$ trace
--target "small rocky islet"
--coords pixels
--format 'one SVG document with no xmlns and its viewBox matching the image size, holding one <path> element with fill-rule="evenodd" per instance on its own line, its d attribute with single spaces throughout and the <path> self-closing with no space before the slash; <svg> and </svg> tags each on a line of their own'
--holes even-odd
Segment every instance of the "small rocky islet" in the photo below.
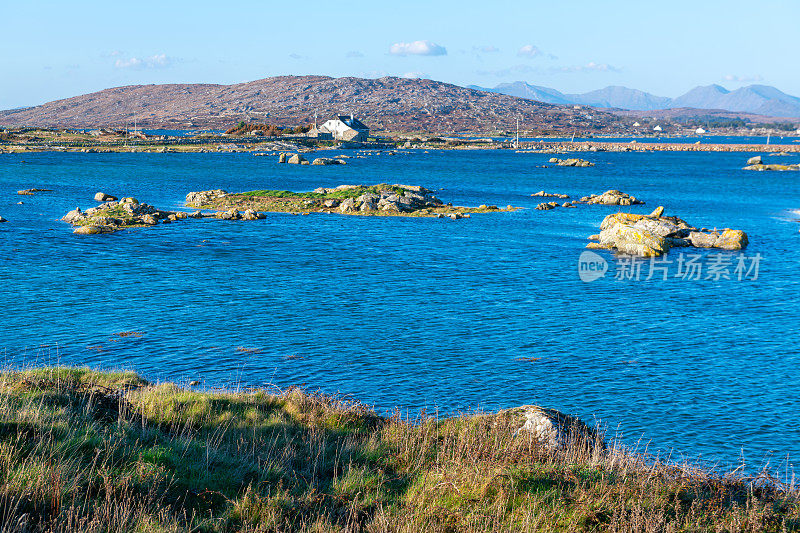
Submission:
<svg viewBox="0 0 800 533">
<path fill-rule="evenodd" d="M 565 202 L 561 204 L 555 201 L 541 203 L 536 206 L 535 210 L 550 210 L 560 206 L 568 208 L 575 208 L 579 204 L 619 206 L 642 205 L 644 202 L 626 193 L 616 190 L 609 190 L 599 194 L 591 194 L 573 202 Z M 561 199 L 568 199 L 570 195 L 557 193 L 548 193 L 544 191 L 540 191 L 531 195 L 533 197 L 553 197 Z"/>
<path fill-rule="evenodd" d="M 612 250 L 629 255 L 645 257 L 656 257 L 664 254 L 674 247 L 714 248 L 726 250 L 740 250 L 745 248 L 749 242 L 746 233 L 740 230 L 726 229 L 721 231 L 698 228 L 675 216 L 664 216 L 664 206 L 660 206 L 648 215 L 629 213 L 616 213 L 606 216 L 600 226 L 600 233 L 589 238 L 595 242 L 588 243 L 587 248 Z"/>
<path fill-rule="evenodd" d="M 310 192 L 300 192 L 273 190 L 261 190 L 238 193 L 228 193 L 222 190 L 201 191 L 189 193 L 186 198 L 186 206 L 202 209 L 243 210 L 248 209 L 259 212 L 281 212 L 297 214 L 307 214 L 313 212 L 376 216 L 404 216 L 464 218 L 474 213 L 510 211 L 517 209 L 509 205 L 504 209 L 491 205 L 483 205 L 476 207 L 455 206 L 451 203 L 445 203 L 434 195 L 432 191 L 421 186 L 394 184 L 372 185 L 342 185 L 331 188 L 320 187 Z"/>
<path fill-rule="evenodd" d="M 189 218 L 202 218 L 203 214 L 197 213 L 191 214 L 180 211 L 175 212 L 160 210 L 148 204 L 141 203 L 134 197 L 125 197 L 118 201 L 113 196 L 98 192 L 95 196 L 95 200 L 104 203 L 83 211 L 79 207 L 66 214 L 61 220 L 74 225 L 74 233 L 87 235 L 109 233 L 129 228 L 154 226 L 160 223 L 168 223 Z"/>
<path fill-rule="evenodd" d="M 742 170 L 767 171 L 800 171 L 800 163 L 785 165 L 787 164 L 765 163 L 761 155 L 752 157 L 747 160 L 747 165 Z M 785 156 L 789 155 L 788 153 L 784 152 L 774 153 L 769 155 L 776 156 L 780 155 Z"/>
</svg>

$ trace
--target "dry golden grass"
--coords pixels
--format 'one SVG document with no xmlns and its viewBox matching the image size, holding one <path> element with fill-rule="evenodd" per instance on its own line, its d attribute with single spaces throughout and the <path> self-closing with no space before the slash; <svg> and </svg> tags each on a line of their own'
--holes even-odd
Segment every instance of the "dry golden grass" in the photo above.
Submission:
<svg viewBox="0 0 800 533">
<path fill-rule="evenodd" d="M 769 477 L 718 476 L 706 471 L 665 464 L 618 449 L 573 444 L 558 450 L 546 449 L 529 436 L 517 435 L 508 418 L 486 415 L 437 420 L 422 416 L 414 420 L 380 417 L 358 403 L 292 390 L 277 395 L 264 392 L 193 392 L 168 384 L 153 387 L 131 373 L 99 373 L 84 369 L 52 368 L 0 374 L 0 531 L 141 531 L 431 531 L 790 531 L 800 529 L 797 495 Z"/>
</svg>

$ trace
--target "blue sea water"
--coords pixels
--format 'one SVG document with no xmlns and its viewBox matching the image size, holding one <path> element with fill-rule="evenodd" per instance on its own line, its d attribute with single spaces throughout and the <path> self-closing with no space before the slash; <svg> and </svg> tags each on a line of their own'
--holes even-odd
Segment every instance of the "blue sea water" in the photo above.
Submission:
<svg viewBox="0 0 800 533">
<path fill-rule="evenodd" d="M 136 370 L 151 380 L 200 380 L 205 386 L 298 386 L 349 394 L 382 410 L 427 411 L 494 410 L 533 402 L 600 421 L 625 441 L 721 464 L 800 461 L 800 426 L 796 415 L 800 386 L 800 213 L 800 181 L 795 173 L 743 171 L 743 153 L 587 153 L 595 168 L 538 168 L 551 156 L 500 151 L 433 151 L 349 159 L 347 166 L 317 167 L 278 165 L 273 158 L 243 154 L 109 154 L 39 153 L 0 156 L 0 215 L 10 221 L 0 225 L 0 352 L 6 365 L 67 363 Z M 186 192 L 213 188 L 310 190 L 318 186 L 382 182 L 422 184 L 456 205 L 511 204 L 525 209 L 452 221 L 448 219 L 269 214 L 258 222 L 191 221 L 97 236 L 77 236 L 59 218 L 74 207 L 90 208 L 95 191 L 134 197 L 163 209 L 181 208 Z M 679 249 L 670 252 L 669 279 L 646 279 L 650 262 L 639 262 L 641 279 L 615 279 L 616 274 L 630 274 L 631 263 L 608 252 L 598 253 L 611 266 L 606 276 L 588 284 L 578 277 L 578 259 L 603 217 L 617 208 L 596 206 L 538 211 L 532 193 L 543 189 L 578 197 L 614 187 L 648 202 L 629 210 L 646 213 L 658 205 L 698 226 L 745 229 L 752 243 L 744 253 L 701 251 L 702 280 L 676 278 Z M 729 264 L 729 280 L 704 279 L 714 261 Z M 738 281 L 735 267 L 741 257 L 749 267 L 760 253 L 759 270 Z M 18 197 L 18 188 L 43 187 L 54 191 Z M 142 337 L 118 337 L 121 331 L 143 331 Z"/>
</svg>

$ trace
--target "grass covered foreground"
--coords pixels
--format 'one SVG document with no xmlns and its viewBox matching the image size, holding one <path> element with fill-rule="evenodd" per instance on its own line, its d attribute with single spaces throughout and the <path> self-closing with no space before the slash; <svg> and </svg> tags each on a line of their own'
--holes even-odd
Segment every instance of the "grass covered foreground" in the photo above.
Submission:
<svg viewBox="0 0 800 533">
<path fill-rule="evenodd" d="M 612 448 L 590 450 L 578 445 L 549 450 L 526 434 L 516 434 L 513 422 L 499 415 L 466 416 L 439 420 L 423 416 L 412 421 L 380 417 L 360 404 L 294 390 L 277 395 L 262 391 L 238 392 L 193 392 L 169 384 L 151 385 L 132 373 L 102 373 L 76 368 L 50 368 L 0 374 L 0 530 L 5 531 L 374 531 L 788 531 L 800 529 L 797 494 L 765 478 L 719 477 L 707 472 L 666 465 Z"/>
</svg>

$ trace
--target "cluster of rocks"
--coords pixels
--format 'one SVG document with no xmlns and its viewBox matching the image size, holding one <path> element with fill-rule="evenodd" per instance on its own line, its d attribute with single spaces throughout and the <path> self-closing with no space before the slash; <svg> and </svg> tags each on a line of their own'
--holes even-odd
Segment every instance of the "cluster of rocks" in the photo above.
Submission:
<svg viewBox="0 0 800 533">
<path fill-rule="evenodd" d="M 560 158 L 550 158 L 548 162 L 550 163 L 557 164 L 557 166 L 582 167 L 590 167 L 594 166 L 594 163 L 578 158 L 558 159 Z"/>
<path fill-rule="evenodd" d="M 136 199 L 129 196 L 118 201 L 109 201 L 84 211 L 79 208 L 74 209 L 61 219 L 75 226 L 74 234 L 90 234 L 111 233 L 128 227 L 145 226 L 153 226 L 159 223 L 167 223 L 188 218 L 190 214 L 183 212 L 170 212 L 160 210 L 148 204 L 141 203 Z M 100 197 L 99 193 L 96 197 Z"/>
<path fill-rule="evenodd" d="M 674 247 L 718 248 L 728 250 L 740 250 L 748 246 L 748 236 L 741 230 L 725 229 L 721 231 L 697 228 L 677 217 L 664 217 L 664 207 L 659 207 L 648 215 L 625 213 L 616 213 L 609 215 L 602 221 L 600 234 L 589 237 L 597 242 L 589 243 L 588 248 L 599 249 L 613 249 L 626 254 L 647 257 L 654 257 L 664 254 Z"/>
<path fill-rule="evenodd" d="M 598 195 L 594 194 L 580 198 L 580 203 L 606 205 L 621 205 L 625 206 L 632 205 L 639 205 L 644 204 L 644 202 L 626 193 L 624 193 L 618 190 L 610 190 Z"/>
<path fill-rule="evenodd" d="M 550 210 L 559 207 L 559 206 L 567 208 L 576 208 L 577 206 L 570 202 L 565 202 L 562 204 L 557 203 L 559 202 L 551 201 L 552 202 L 541 203 L 536 206 L 535 210 Z"/>
<path fill-rule="evenodd" d="M 568 199 L 569 195 L 565 194 L 555 193 L 549 193 L 542 190 L 538 192 L 531 195 L 533 197 L 553 197 L 561 199 Z"/>
<path fill-rule="evenodd" d="M 433 195 L 431 191 L 421 187 L 397 186 L 403 189 L 402 193 L 397 192 L 388 186 L 384 190 L 379 187 L 376 192 L 367 192 L 355 198 L 347 198 L 342 200 L 328 199 L 323 201 L 323 206 L 331 208 L 338 208 L 340 212 L 347 213 L 377 211 L 388 212 L 402 212 L 407 213 L 429 208 L 438 208 L 444 205 L 442 201 Z"/>
<path fill-rule="evenodd" d="M 215 190 L 197 191 L 188 193 L 185 200 L 186 206 L 198 207 L 205 205 L 214 200 L 225 197 L 228 193 L 220 188 Z"/>
<path fill-rule="evenodd" d="M 300 153 L 287 154 L 286 152 L 281 152 L 278 157 L 278 163 L 324 166 L 335 165 L 342 165 L 346 164 L 342 157 L 332 158 L 319 157 L 310 162 Z"/>
<path fill-rule="evenodd" d="M 216 212 L 213 216 L 216 218 L 223 220 L 239 220 L 252 221 L 266 218 L 265 214 L 248 208 L 241 212 L 237 209 L 234 208 L 229 210 Z"/>
<path fill-rule="evenodd" d="M 768 171 L 800 171 L 800 164 L 791 164 L 787 165 L 781 164 L 765 164 L 763 161 L 761 156 L 755 156 L 748 159 L 747 164 L 743 169 L 745 170 Z M 789 154 L 781 153 L 785 156 Z"/>
<path fill-rule="evenodd" d="M 18 196 L 19 195 L 33 195 L 38 192 L 51 192 L 53 191 L 49 189 L 39 188 L 31 188 L 29 189 L 25 189 L 17 191 Z"/>
</svg>

